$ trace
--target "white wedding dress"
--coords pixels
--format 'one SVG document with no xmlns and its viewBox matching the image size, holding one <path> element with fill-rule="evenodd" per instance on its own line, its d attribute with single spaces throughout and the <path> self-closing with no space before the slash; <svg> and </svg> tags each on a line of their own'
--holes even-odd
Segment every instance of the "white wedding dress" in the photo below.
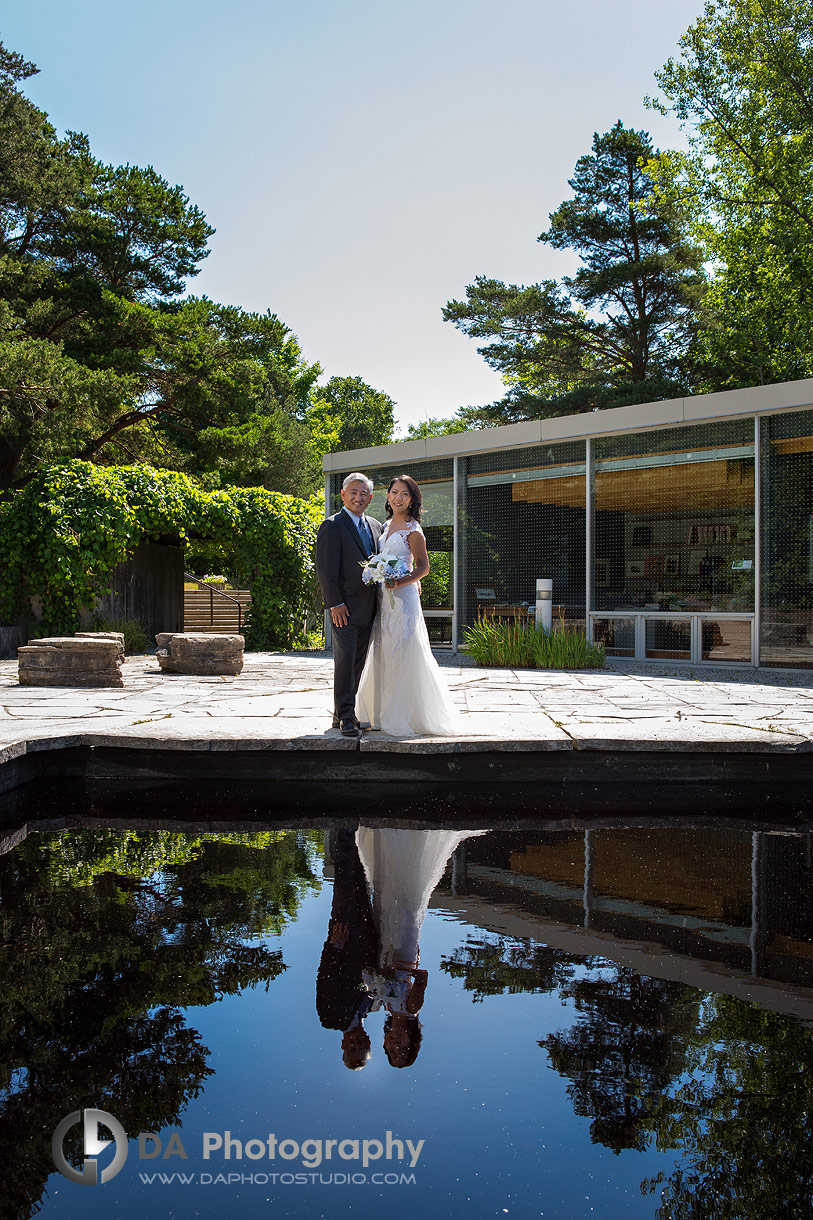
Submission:
<svg viewBox="0 0 813 1220">
<path fill-rule="evenodd" d="M 413 976 L 398 973 L 397 964 L 412 966 L 418 962 L 420 934 L 430 899 L 443 874 L 450 857 L 459 844 L 470 837 L 486 834 L 486 830 L 473 831 L 376 828 L 361 825 L 355 834 L 359 853 L 372 894 L 374 917 L 379 932 L 380 966 L 396 966 L 395 979 L 390 983 L 391 993 L 380 998 L 397 1001 L 390 1011 L 396 1011 L 404 989 L 398 985 Z"/>
<path fill-rule="evenodd" d="M 360 720 L 393 736 L 408 737 L 417 735 L 456 736 L 462 732 L 460 716 L 453 707 L 444 679 L 432 654 L 416 582 L 402 588 L 378 590 L 378 607 L 373 634 L 361 678 L 356 703 L 357 714 Z M 378 551 L 403 559 L 412 568 L 414 560 L 406 537 L 414 531 L 420 531 L 420 525 L 413 521 L 407 529 L 383 533 Z"/>
</svg>

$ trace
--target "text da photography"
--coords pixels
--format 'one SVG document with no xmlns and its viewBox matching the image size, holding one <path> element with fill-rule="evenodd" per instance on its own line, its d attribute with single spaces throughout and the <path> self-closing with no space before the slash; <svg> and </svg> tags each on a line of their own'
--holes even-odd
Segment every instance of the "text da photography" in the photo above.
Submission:
<svg viewBox="0 0 813 1220">
<path fill-rule="evenodd" d="M 425 1142 L 424 1138 L 415 1141 L 398 1137 L 388 1130 L 379 1138 L 338 1138 L 324 1139 L 310 1138 L 300 1141 L 290 1138 L 280 1138 L 274 1133 L 243 1139 L 233 1136 L 230 1130 L 219 1132 L 203 1132 L 201 1156 L 206 1161 L 269 1161 L 300 1162 L 304 1168 L 314 1169 L 328 1162 L 356 1162 L 365 1168 L 381 1160 L 403 1163 L 412 1169 L 418 1164 Z M 180 1158 L 188 1161 L 189 1155 L 177 1131 L 163 1140 L 157 1133 L 143 1132 L 138 1135 L 138 1155 L 140 1160 Z"/>
</svg>

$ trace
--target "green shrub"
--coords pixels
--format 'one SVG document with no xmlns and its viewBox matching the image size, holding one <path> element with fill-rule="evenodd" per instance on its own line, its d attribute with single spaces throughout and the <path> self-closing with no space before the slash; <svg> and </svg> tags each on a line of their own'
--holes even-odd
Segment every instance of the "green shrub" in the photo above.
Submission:
<svg viewBox="0 0 813 1220">
<path fill-rule="evenodd" d="M 421 581 L 421 600 L 424 607 L 429 608 L 444 608 L 450 605 L 450 590 L 451 556 L 448 552 L 429 551 L 430 571 Z"/>
<path fill-rule="evenodd" d="M 247 648 L 293 647 L 302 639 L 313 596 L 313 548 L 317 529 L 324 512 L 318 497 L 307 501 L 252 486 L 206 492 L 181 473 L 143 466 L 101 467 L 77 460 L 48 467 L 0 506 L 0 622 L 26 621 L 32 635 L 70 634 L 79 627 L 79 612 L 109 591 L 108 576 L 117 563 L 130 557 L 140 543 L 169 541 L 186 548 L 203 543 L 228 560 L 224 569 L 253 594 L 246 634 Z M 36 623 L 31 610 L 32 597 L 41 603 L 41 619 Z"/>
<path fill-rule="evenodd" d="M 603 644 L 592 644 L 581 631 L 559 624 L 549 633 L 540 630 L 532 623 L 519 621 L 503 622 L 480 616 L 473 626 L 465 630 L 465 648 L 480 666 L 519 668 L 582 669 L 604 667 L 605 657 Z"/>
</svg>

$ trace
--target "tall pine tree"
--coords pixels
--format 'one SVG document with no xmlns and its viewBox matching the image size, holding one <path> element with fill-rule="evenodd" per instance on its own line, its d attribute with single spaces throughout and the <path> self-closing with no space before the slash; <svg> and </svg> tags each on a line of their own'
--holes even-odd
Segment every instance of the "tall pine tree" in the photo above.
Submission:
<svg viewBox="0 0 813 1220">
<path fill-rule="evenodd" d="M 609 132 L 594 137 L 591 153 L 578 160 L 570 184 L 575 195 L 550 214 L 550 228 L 538 238 L 553 248 L 576 251 L 582 262 L 574 276 L 520 287 L 480 276 L 466 290 L 466 301 L 449 301 L 443 315 L 471 337 L 484 340 L 480 352 L 511 388 L 506 399 L 485 408 L 462 408 L 461 417 L 476 425 L 563 414 L 674 396 L 686 392 L 695 308 L 704 287 L 700 250 L 688 240 L 682 213 L 674 200 L 652 205 L 653 184 L 647 166 L 654 154 L 648 133 L 626 129 L 619 121 Z"/>
</svg>

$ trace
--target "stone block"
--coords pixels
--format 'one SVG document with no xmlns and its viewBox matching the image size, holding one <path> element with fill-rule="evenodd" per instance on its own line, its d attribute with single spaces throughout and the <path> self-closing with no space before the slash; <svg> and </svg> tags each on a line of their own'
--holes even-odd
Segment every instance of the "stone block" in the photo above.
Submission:
<svg viewBox="0 0 813 1220">
<path fill-rule="evenodd" d="M 124 687 L 121 672 L 122 654 L 117 640 L 108 638 L 47 637 L 32 641 L 28 645 L 18 649 L 19 681 L 20 685 L 82 687 Z"/>
<path fill-rule="evenodd" d="M 157 650 L 156 654 L 162 672 L 192 675 L 238 675 L 243 668 L 244 636 L 196 632 L 192 633 L 160 633 L 156 635 Z"/>
<path fill-rule="evenodd" d="M 112 640 L 117 643 L 120 657 L 123 660 L 125 656 L 124 637 L 122 632 L 78 632 L 74 633 L 74 638 L 81 639 L 93 639 Z"/>
</svg>

